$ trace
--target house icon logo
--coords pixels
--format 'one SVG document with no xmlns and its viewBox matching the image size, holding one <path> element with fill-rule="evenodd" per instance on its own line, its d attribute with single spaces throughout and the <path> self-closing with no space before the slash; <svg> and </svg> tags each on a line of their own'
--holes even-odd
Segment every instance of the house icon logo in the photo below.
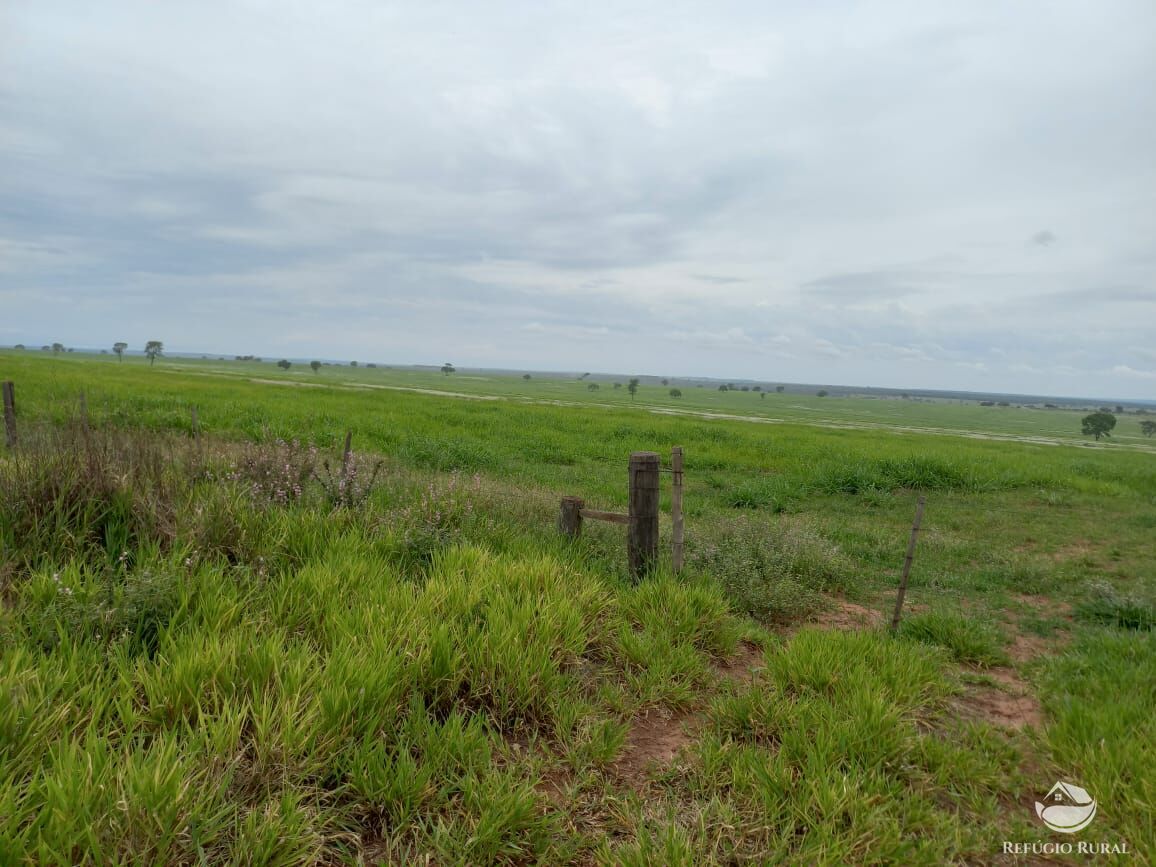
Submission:
<svg viewBox="0 0 1156 867">
<path fill-rule="evenodd" d="M 1063 833 L 1075 833 L 1087 827 L 1094 819 L 1097 809 L 1097 801 L 1084 789 L 1071 783 L 1057 782 L 1048 793 L 1043 802 L 1035 801 L 1035 809 L 1038 817 L 1052 830 Z"/>
</svg>

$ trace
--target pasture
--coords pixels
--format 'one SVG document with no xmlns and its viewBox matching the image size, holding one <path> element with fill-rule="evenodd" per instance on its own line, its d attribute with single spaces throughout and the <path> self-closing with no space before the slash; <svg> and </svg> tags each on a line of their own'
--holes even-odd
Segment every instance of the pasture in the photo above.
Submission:
<svg viewBox="0 0 1156 867">
<path fill-rule="evenodd" d="M 1080 437 L 1078 411 L 737 391 L 644 383 L 635 397 L 609 382 L 369 369 L 197 361 L 0 352 L 0 379 L 16 382 L 21 445 L 0 455 L 0 643 L 0 861 L 7 863 L 547 863 L 606 864 L 1003 862 L 1003 841 L 1055 841 L 1031 807 L 1061 778 L 1088 789 L 1100 806 L 1086 839 L 1123 843 L 1143 861 L 1156 844 L 1156 451 L 1129 414 L 1105 444 Z M 630 579 L 619 526 L 591 525 L 574 543 L 555 530 L 559 497 L 579 493 L 593 509 L 623 510 L 629 452 L 676 446 L 686 450 L 687 569 Z M 885 631 L 917 495 L 928 501 L 902 624 L 896 636 Z M 342 471 L 339 450 L 351 430 L 356 460 Z"/>
</svg>

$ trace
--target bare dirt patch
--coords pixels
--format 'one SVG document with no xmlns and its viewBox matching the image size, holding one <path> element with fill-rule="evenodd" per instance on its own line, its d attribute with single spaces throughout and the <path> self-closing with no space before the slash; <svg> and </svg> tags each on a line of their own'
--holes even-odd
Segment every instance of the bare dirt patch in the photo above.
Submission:
<svg viewBox="0 0 1156 867">
<path fill-rule="evenodd" d="M 734 657 L 717 663 L 716 668 L 721 676 L 735 682 L 742 684 L 750 683 L 755 677 L 758 669 L 762 668 L 764 664 L 764 650 L 756 645 L 743 641 L 739 646 Z"/>
<path fill-rule="evenodd" d="M 640 783 L 649 776 L 653 769 L 668 766 L 694 739 L 693 730 L 701 724 L 700 718 L 686 714 L 670 714 L 657 710 L 653 710 L 635 721 L 619 756 L 611 767 L 619 776 Z"/>
<path fill-rule="evenodd" d="M 1054 562 L 1060 563 L 1070 560 L 1087 558 L 1091 556 L 1096 552 L 1092 542 L 1082 539 L 1056 549 L 1049 555 Z"/>
<path fill-rule="evenodd" d="M 1027 727 L 1041 727 L 1044 719 L 1041 705 L 1028 684 L 1011 668 L 993 668 L 983 672 L 998 684 L 994 686 L 979 684 L 969 686 L 966 692 L 955 701 L 955 707 L 963 718 L 984 721 L 1000 727 L 1018 730 Z"/>
<path fill-rule="evenodd" d="M 1008 649 L 1008 653 L 1012 660 L 1018 663 L 1026 663 L 1051 651 L 1051 643 L 1039 636 L 1031 635 L 1015 634 L 1012 645 Z"/>
<path fill-rule="evenodd" d="M 852 630 L 873 628 L 879 626 L 883 623 L 883 615 L 880 611 L 873 609 L 844 600 L 834 600 L 834 607 L 827 611 L 820 613 L 812 625 L 824 629 Z"/>
</svg>

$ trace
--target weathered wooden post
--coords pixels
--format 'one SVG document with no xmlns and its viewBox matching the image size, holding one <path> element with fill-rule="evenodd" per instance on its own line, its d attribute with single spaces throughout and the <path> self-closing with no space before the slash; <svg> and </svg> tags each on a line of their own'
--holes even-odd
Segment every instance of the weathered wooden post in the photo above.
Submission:
<svg viewBox="0 0 1156 867">
<path fill-rule="evenodd" d="M 653 452 L 634 452 L 631 456 L 629 466 L 629 502 L 628 561 L 631 572 L 637 578 L 641 578 L 656 565 L 658 558 L 659 528 L 659 455 Z"/>
<path fill-rule="evenodd" d="M 683 501 L 683 451 L 681 446 L 675 446 L 672 450 L 672 494 L 671 501 L 672 523 L 672 562 L 673 570 L 676 574 L 681 571 L 683 564 L 684 542 Z"/>
<path fill-rule="evenodd" d="M 344 446 L 342 460 L 342 478 L 348 481 L 352 449 L 351 445 L 352 437 L 352 431 L 347 431 Z"/>
<path fill-rule="evenodd" d="M 919 496 L 917 506 L 898 590 L 896 602 L 890 626 L 892 632 L 896 631 L 899 624 L 910 571 L 912 565 L 915 548 L 925 504 L 925 497 Z"/>
<path fill-rule="evenodd" d="M 566 496 L 562 498 L 559 519 L 559 529 L 562 534 L 572 539 L 576 539 L 581 535 L 583 519 L 582 512 L 585 503 L 582 498 L 574 496 Z"/>
<path fill-rule="evenodd" d="M 13 381 L 4 381 L 1 386 L 4 418 L 6 435 L 6 443 L 9 448 L 15 448 L 17 444 L 17 434 L 15 408 L 14 385 Z"/>
</svg>

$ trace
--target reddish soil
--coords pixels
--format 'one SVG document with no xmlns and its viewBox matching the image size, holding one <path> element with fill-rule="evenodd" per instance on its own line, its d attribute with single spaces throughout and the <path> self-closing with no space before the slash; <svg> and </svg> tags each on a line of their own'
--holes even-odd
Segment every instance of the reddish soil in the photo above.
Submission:
<svg viewBox="0 0 1156 867">
<path fill-rule="evenodd" d="M 641 781 L 648 776 L 653 768 L 667 766 L 695 739 L 689 730 L 697 727 L 700 722 L 698 717 L 686 714 L 670 715 L 658 710 L 652 710 L 635 721 L 619 756 L 613 764 L 614 771 L 620 776 L 635 781 Z"/>
<path fill-rule="evenodd" d="M 880 611 L 865 607 L 848 601 L 835 599 L 833 608 L 820 614 L 813 625 L 823 629 L 853 630 L 871 628 L 878 626 L 883 623 L 883 616 Z"/>
<path fill-rule="evenodd" d="M 764 652 L 761 648 L 746 642 L 742 642 L 737 649 L 734 658 L 720 662 L 715 666 L 721 676 L 742 684 L 751 682 L 760 668 L 764 666 Z"/>
<path fill-rule="evenodd" d="M 955 701 L 956 708 L 964 718 L 985 721 L 1004 728 L 1021 729 L 1027 726 L 1041 727 L 1043 723 L 1042 707 L 1030 687 L 1012 668 L 994 668 L 983 672 L 997 682 L 998 686 L 977 685 L 969 686 L 966 692 Z"/>
</svg>

